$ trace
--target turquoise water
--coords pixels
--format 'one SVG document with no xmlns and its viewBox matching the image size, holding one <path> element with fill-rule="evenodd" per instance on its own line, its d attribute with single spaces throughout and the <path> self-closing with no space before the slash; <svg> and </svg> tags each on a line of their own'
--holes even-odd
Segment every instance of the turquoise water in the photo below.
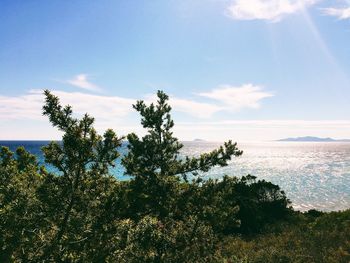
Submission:
<svg viewBox="0 0 350 263">
<path fill-rule="evenodd" d="M 335 210 L 341 210 L 350 208 L 350 143 L 316 143 L 310 142 L 306 143 L 292 142 L 266 142 L 262 143 L 243 143 L 238 145 L 244 152 L 243 156 L 233 159 L 228 167 L 216 167 L 201 176 L 208 178 L 220 178 L 225 174 L 235 176 L 243 176 L 249 174 L 255 175 L 260 179 L 264 179 L 279 185 L 286 193 L 288 197 L 293 203 L 294 208 L 300 210 L 306 210 L 314 208 L 326 211 Z M 189 155 L 197 155 L 203 152 L 209 151 L 220 145 L 219 143 L 199 142 L 184 142 L 183 153 Z M 38 156 L 39 160 L 43 163 L 43 158 L 39 148 L 48 142 L 30 142 L 26 141 L 22 142 L 10 142 L 0 141 L 0 145 L 5 145 L 13 149 L 20 145 L 24 145 L 26 149 Z M 116 166 L 111 172 L 119 179 L 127 179 L 123 176 L 124 170 L 118 159 Z M 121 150 L 122 154 L 126 152 L 125 144 Z"/>
<path fill-rule="evenodd" d="M 44 157 L 42 153 L 41 148 L 49 143 L 51 141 L 0 141 L 0 146 L 4 146 L 9 147 L 11 151 L 15 151 L 17 147 L 24 146 L 26 150 L 30 152 L 32 154 L 36 155 L 37 159 L 40 164 L 44 164 L 46 165 L 47 169 L 51 172 L 55 172 L 56 170 L 55 168 L 51 166 L 46 164 L 45 163 Z M 126 180 L 130 177 L 124 175 L 124 171 L 125 171 L 121 164 L 121 159 L 119 158 L 116 162 L 115 167 L 110 168 L 110 172 L 119 179 L 122 180 Z M 122 157 L 127 151 L 126 145 L 124 142 L 123 144 L 120 148 L 119 151 Z"/>
</svg>

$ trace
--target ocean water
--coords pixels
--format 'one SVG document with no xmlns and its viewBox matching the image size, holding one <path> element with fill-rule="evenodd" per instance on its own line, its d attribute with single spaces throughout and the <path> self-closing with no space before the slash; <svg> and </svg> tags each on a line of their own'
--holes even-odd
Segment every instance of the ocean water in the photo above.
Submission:
<svg viewBox="0 0 350 263">
<path fill-rule="evenodd" d="M 259 179 L 264 179 L 272 182 L 280 186 L 286 193 L 292 204 L 295 209 L 303 211 L 311 209 L 317 209 L 325 211 L 341 210 L 350 208 L 350 143 L 337 143 L 329 142 L 325 143 L 303 142 L 266 142 L 262 143 L 250 143 L 238 144 L 238 147 L 244 151 L 243 156 L 233 159 L 229 166 L 225 167 L 216 168 L 210 171 L 206 176 L 215 178 L 219 178 L 224 174 L 240 177 L 249 174 L 256 176 Z M 185 144 L 184 151 L 187 154 L 196 154 L 216 148 L 220 144 L 214 143 L 192 143 Z"/>
<path fill-rule="evenodd" d="M 350 208 L 350 143 L 341 143 L 329 142 L 325 143 L 303 142 L 265 142 L 261 143 L 246 143 L 238 144 L 239 148 L 244 151 L 243 155 L 232 160 L 228 166 L 224 167 L 215 167 L 207 173 L 200 175 L 206 178 L 220 178 L 224 175 L 235 176 L 240 177 L 249 174 L 257 176 L 258 179 L 264 179 L 279 185 L 286 193 L 292 204 L 295 209 L 303 211 L 310 209 L 317 209 L 325 211 L 341 210 Z M 44 162 L 40 148 L 48 142 L 40 141 L 33 142 L 25 141 L 0 141 L 0 145 L 9 146 L 12 150 L 21 145 L 25 146 L 28 151 L 38 156 L 39 161 Z M 214 149 L 220 145 L 219 143 L 201 142 L 184 142 L 183 154 L 194 156 Z M 118 159 L 115 167 L 111 172 L 119 179 L 124 180 L 128 178 L 122 174 L 125 172 Z M 124 144 L 121 150 L 122 155 L 126 153 L 126 148 Z"/>
</svg>

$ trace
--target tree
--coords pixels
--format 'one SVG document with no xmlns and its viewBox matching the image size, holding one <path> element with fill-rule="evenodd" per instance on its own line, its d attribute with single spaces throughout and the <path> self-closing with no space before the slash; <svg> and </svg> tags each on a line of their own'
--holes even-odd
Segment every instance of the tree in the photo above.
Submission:
<svg viewBox="0 0 350 263">
<path fill-rule="evenodd" d="M 147 129 L 147 134 L 140 139 L 136 134 L 132 133 L 127 136 L 129 142 L 128 147 L 129 151 L 127 155 L 123 158 L 122 163 L 126 170 L 126 174 L 133 176 L 133 186 L 136 190 L 138 203 L 133 209 L 134 212 L 143 209 L 142 214 L 152 213 L 164 218 L 172 211 L 172 200 L 176 194 L 176 186 L 180 179 L 180 175 L 186 181 L 190 175 L 198 175 L 199 171 L 206 172 L 211 168 L 215 166 L 226 166 L 232 156 L 240 156 L 243 152 L 238 150 L 235 143 L 229 141 L 219 148 L 209 153 L 202 154 L 198 157 L 184 157 L 180 155 L 180 151 L 183 146 L 173 134 L 172 130 L 174 123 L 170 114 L 171 108 L 167 102 L 169 98 L 164 92 L 158 90 L 157 95 L 158 99 L 156 105 L 152 103 L 148 106 L 143 101 L 139 101 L 133 106 L 135 110 L 139 112 L 141 116 L 141 123 L 143 128 Z"/>
<path fill-rule="evenodd" d="M 26 151 L 23 147 L 19 147 L 14 154 L 6 147 L 1 147 L 0 150 L 0 262 L 11 262 L 14 255 L 20 246 L 22 248 L 19 252 L 24 260 L 28 257 L 25 252 L 31 246 L 35 246 L 41 223 L 38 219 L 39 210 L 38 201 L 35 193 L 37 188 L 42 181 L 42 178 L 45 172 L 43 168 L 40 168 L 35 157 Z"/>
<path fill-rule="evenodd" d="M 99 184 L 93 184 L 93 181 L 97 181 L 108 174 L 109 167 L 115 165 L 115 161 L 119 154 L 117 149 L 121 144 L 122 138 L 117 137 L 113 130 L 107 130 L 103 136 L 98 135 L 93 126 L 94 119 L 86 114 L 80 120 L 73 117 L 71 106 L 62 107 L 58 98 L 46 90 L 44 93 L 46 98 L 42 113 L 48 117 L 52 125 L 64 133 L 61 143 L 57 142 L 53 142 L 42 148 L 45 158 L 45 162 L 55 167 L 61 176 L 48 175 L 45 179 L 45 181 L 39 192 L 43 204 L 43 209 L 46 217 L 51 218 L 52 228 L 50 235 L 51 237 L 47 241 L 41 257 L 42 260 L 50 258 L 55 253 L 62 250 L 59 249 L 66 233 L 76 233 L 69 227 L 78 228 L 82 225 L 79 220 L 84 221 L 84 216 L 83 212 L 88 210 L 96 195 L 93 194 L 98 192 Z M 81 236 L 70 235 L 71 242 L 79 242 Z M 57 257 L 61 259 L 64 258 L 58 253 Z M 82 232 L 87 229 L 78 229 Z"/>
<path fill-rule="evenodd" d="M 237 214 L 237 217 L 241 222 L 240 228 L 234 231 L 247 234 L 255 234 L 263 231 L 265 226 L 282 219 L 286 219 L 291 213 L 290 200 L 286 197 L 285 192 L 281 190 L 279 186 L 264 180 L 255 180 L 258 179 L 250 174 L 239 179 L 235 178 L 224 177 L 223 181 L 218 184 L 226 185 L 226 187 L 232 191 L 224 191 L 226 201 L 227 200 L 234 200 L 239 207 L 240 208 Z M 230 233 L 234 232 L 231 229 Z"/>
</svg>

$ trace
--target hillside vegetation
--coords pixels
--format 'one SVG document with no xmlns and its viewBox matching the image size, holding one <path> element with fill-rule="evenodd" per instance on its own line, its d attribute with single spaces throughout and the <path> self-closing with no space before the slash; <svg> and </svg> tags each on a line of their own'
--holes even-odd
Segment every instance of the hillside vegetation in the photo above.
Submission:
<svg viewBox="0 0 350 263">
<path fill-rule="evenodd" d="M 179 156 L 182 145 L 172 134 L 174 123 L 171 118 L 167 95 L 161 91 L 157 92 L 158 100 L 155 104 L 146 105 L 144 101 L 138 101 L 133 107 L 141 115 L 141 123 L 147 134 L 141 138 L 133 133 L 127 135 L 128 153 L 122 159 L 122 163 L 131 179 L 127 181 L 119 181 L 108 172 L 119 156 L 118 150 L 123 139 L 112 130 L 108 130 L 100 136 L 93 127 L 94 119 L 86 114 L 80 119 L 74 117 L 71 106 L 61 106 L 58 98 L 45 90 L 46 99 L 42 113 L 48 117 L 52 125 L 63 132 L 62 142 L 53 142 L 42 148 L 46 163 L 56 168 L 57 173 L 50 172 L 38 164 L 36 157 L 20 147 L 14 153 L 4 146 L 0 151 L 0 262 L 304 262 L 350 262 L 350 211 L 327 213 L 312 211 L 303 214 L 293 210 L 285 194 L 278 186 L 250 175 L 240 178 L 225 176 L 220 180 L 202 180 L 197 173 L 206 172 L 215 166 L 226 166 L 231 159 L 242 154 L 235 143 L 229 141 L 217 149 L 196 157 Z"/>
</svg>

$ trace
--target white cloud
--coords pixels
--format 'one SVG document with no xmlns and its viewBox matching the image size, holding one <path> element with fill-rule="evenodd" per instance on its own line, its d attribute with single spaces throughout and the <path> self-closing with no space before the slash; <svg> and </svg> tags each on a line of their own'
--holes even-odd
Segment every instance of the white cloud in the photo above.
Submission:
<svg viewBox="0 0 350 263">
<path fill-rule="evenodd" d="M 58 139 L 62 135 L 56 130 L 51 127 L 46 117 L 42 116 L 42 107 L 44 103 L 44 96 L 42 90 L 30 90 L 25 94 L 18 96 L 10 96 L 0 95 L 0 107 L 1 139 Z M 120 134 L 126 134 L 130 132 L 144 133 L 139 124 L 139 118 L 132 107 L 137 99 L 114 96 L 106 96 L 98 94 L 92 94 L 81 92 L 70 92 L 58 90 L 52 90 L 53 94 L 59 97 L 62 105 L 71 105 L 75 115 L 80 116 L 86 112 L 96 119 L 96 127 L 99 132 L 103 132 L 106 128 L 113 128 Z M 255 108 L 259 106 L 259 101 L 263 98 L 273 96 L 269 93 L 263 92 L 260 87 L 256 87 L 252 85 L 245 85 L 238 88 L 227 86 L 222 86 L 209 92 L 198 94 L 202 97 L 210 98 L 211 102 L 203 102 L 196 99 L 187 99 L 170 96 L 169 104 L 173 107 L 173 112 L 181 112 L 199 119 L 206 119 L 210 120 L 213 115 L 220 111 L 231 111 L 249 107 Z M 146 104 L 156 100 L 156 96 L 144 96 Z M 187 132 L 183 133 L 180 132 L 179 137 L 186 138 Z M 212 128 L 208 128 L 207 132 L 211 131 Z M 181 126 L 177 127 L 181 130 Z M 199 136 L 200 131 L 197 132 Z"/>
<path fill-rule="evenodd" d="M 125 116 L 132 111 L 132 104 L 136 100 L 114 96 L 107 96 L 95 95 L 79 92 L 69 92 L 54 90 L 51 92 L 60 98 L 63 105 L 68 104 L 72 106 L 75 113 L 79 114 L 83 114 L 87 112 L 97 119 L 102 120 L 107 120 L 113 122 L 114 120 Z M 24 95 L 15 97 L 5 96 L 0 96 L 0 119 L 4 120 L 19 119 L 25 119 L 40 120 L 44 118 L 41 115 L 44 98 L 42 90 L 32 90 Z"/>
<path fill-rule="evenodd" d="M 78 74 L 80 75 L 76 75 L 73 79 L 69 80 L 66 81 L 66 83 L 82 89 L 93 91 L 97 91 L 101 90 L 98 86 L 88 81 L 88 75 L 86 74 Z"/>
<path fill-rule="evenodd" d="M 69 92 L 57 90 L 53 90 L 52 93 L 60 98 L 62 105 L 72 105 L 74 114 L 81 115 L 87 112 L 101 123 L 110 124 L 124 120 L 130 113 L 135 112 L 132 106 L 136 101 L 136 99 L 113 96 L 107 96 L 91 94 L 80 92 Z M 27 94 L 19 96 L 0 96 L 0 120 L 19 120 L 23 119 L 38 120 L 46 120 L 41 114 L 44 101 L 43 90 L 30 90 Z M 222 108 L 214 104 L 198 102 L 193 100 L 182 99 L 171 96 L 169 103 L 175 111 L 185 113 L 198 118 L 206 118 L 210 117 L 216 112 L 222 110 Z M 145 96 L 147 103 L 156 101 L 156 96 Z"/>
<path fill-rule="evenodd" d="M 182 112 L 195 117 L 200 118 L 209 118 L 215 113 L 223 109 L 223 108 L 217 105 L 212 103 L 208 103 L 200 102 L 194 100 L 179 98 L 170 95 L 169 98 L 169 104 L 172 108 L 173 111 Z M 157 101 L 157 99 L 156 95 L 147 95 L 146 98 L 146 102 L 149 103 Z"/>
<path fill-rule="evenodd" d="M 236 87 L 228 85 L 223 85 L 218 88 L 213 90 L 209 92 L 199 93 L 198 95 L 218 101 L 220 104 L 221 110 L 233 111 L 237 111 L 243 108 L 259 108 L 260 102 L 262 99 L 274 96 L 273 94 L 269 92 L 263 91 L 262 87 L 258 86 L 255 86 L 251 84 L 247 84 L 240 87 Z"/>
<path fill-rule="evenodd" d="M 74 110 L 78 113 L 83 113 L 87 112 L 93 116 L 100 119 L 104 119 L 112 121 L 117 118 L 123 117 L 127 115 L 133 111 L 132 104 L 135 103 L 135 99 L 126 98 L 115 96 L 106 96 L 89 94 L 78 92 L 53 91 L 52 93 L 59 97 L 63 104 L 68 104 L 73 106 Z"/>
<path fill-rule="evenodd" d="M 197 100 L 178 98 L 174 96 L 170 96 L 169 103 L 172 107 L 174 111 L 182 112 L 195 117 L 204 119 L 209 118 L 214 114 L 221 111 L 235 112 L 245 108 L 259 108 L 262 99 L 274 96 L 272 93 L 263 91 L 262 87 L 250 84 L 246 84 L 239 87 L 235 87 L 230 85 L 222 85 L 208 92 L 198 93 L 194 95 L 211 99 L 211 102 L 201 102 Z M 149 95 L 145 97 L 148 103 L 157 101 L 156 95 Z"/>
<path fill-rule="evenodd" d="M 350 120 L 324 120 L 318 121 L 296 120 L 229 120 L 219 121 L 209 118 L 205 121 L 176 122 L 174 134 L 183 140 L 191 140 L 195 138 L 201 138 L 213 141 L 223 141 L 229 139 L 240 141 L 265 140 L 273 140 L 286 137 L 292 137 L 310 135 L 324 137 L 349 138 Z M 41 115 L 44 98 L 41 90 L 32 90 L 21 96 L 0 96 L 0 122 L 1 132 L 0 139 L 58 139 L 62 136 L 57 130 L 51 127 L 46 117 Z M 78 92 L 67 92 L 53 89 L 52 93 L 58 96 L 64 105 L 68 104 L 72 105 L 74 113 L 80 115 L 87 112 L 96 118 L 96 127 L 100 133 L 107 128 L 114 128 L 118 134 L 126 134 L 130 132 L 145 133 L 139 124 L 139 116 L 130 114 L 134 111 L 131 105 L 137 100 L 124 97 L 95 95 Z M 170 103 L 174 110 L 184 112 L 200 118 L 209 117 L 217 111 L 237 109 L 237 106 L 242 107 L 258 107 L 259 99 L 272 95 L 262 91 L 261 88 L 250 85 L 246 85 L 239 88 L 235 88 L 228 86 L 216 89 L 202 95 L 221 103 L 204 103 L 193 100 L 174 98 L 170 97 Z M 229 103 L 239 101 L 236 106 Z"/>
<path fill-rule="evenodd" d="M 339 20 L 350 19 L 350 7 L 346 7 L 348 8 L 324 8 L 322 9 L 323 13 L 330 16 L 334 16 L 338 18 Z"/>
<path fill-rule="evenodd" d="M 272 94 L 264 91 L 259 87 L 249 84 L 236 88 L 228 85 L 220 87 L 209 92 L 197 94 L 200 96 L 214 100 L 209 102 L 202 102 L 197 100 L 178 98 L 171 95 L 169 103 L 175 112 L 181 112 L 200 119 L 210 118 L 214 114 L 220 111 L 236 111 L 245 108 L 258 108 L 261 99 L 272 96 Z M 87 113 L 96 118 L 97 122 L 105 127 L 117 122 L 125 122 L 127 116 L 134 111 L 132 106 L 137 99 L 114 96 L 108 96 L 84 93 L 85 92 L 69 92 L 57 90 L 53 90 L 52 93 L 60 98 L 62 105 L 71 105 L 75 114 L 80 115 Z M 27 93 L 19 96 L 8 96 L 0 95 L 0 120 L 37 120 L 41 121 L 46 120 L 42 115 L 42 107 L 44 103 L 44 98 L 42 90 L 31 90 Z M 146 102 L 156 101 L 156 97 L 154 96 L 145 96 Z"/>
<path fill-rule="evenodd" d="M 172 99 L 170 98 L 169 102 L 172 106 L 174 110 L 186 113 L 195 117 L 202 118 L 208 118 L 212 116 L 215 113 L 221 110 L 221 107 L 218 106 L 213 104 L 197 102 L 192 100 L 183 99 L 175 98 Z"/>
<path fill-rule="evenodd" d="M 26 119 L 41 119 L 41 108 L 43 104 L 44 100 L 42 95 L 35 92 L 29 92 L 28 94 L 21 96 L 16 97 L 4 96 L 0 96 L 0 120 Z"/>
<path fill-rule="evenodd" d="M 227 13 L 231 18 L 239 20 L 268 20 L 273 22 L 277 22 L 281 20 L 285 16 L 297 13 L 310 6 L 314 5 L 319 0 L 233 0 L 231 4 L 227 9 Z"/>
</svg>

